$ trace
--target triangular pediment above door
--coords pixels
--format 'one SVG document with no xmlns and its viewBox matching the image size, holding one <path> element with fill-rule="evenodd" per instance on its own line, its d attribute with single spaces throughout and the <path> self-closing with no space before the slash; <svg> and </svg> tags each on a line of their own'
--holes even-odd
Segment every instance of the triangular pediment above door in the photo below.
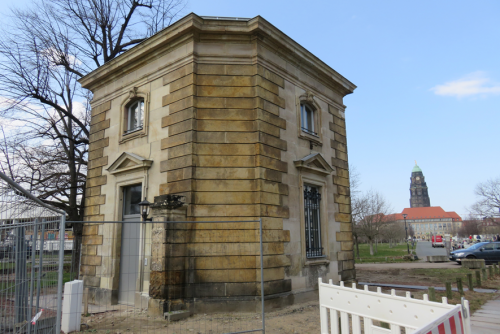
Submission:
<svg viewBox="0 0 500 334">
<path fill-rule="evenodd" d="M 294 165 L 295 165 L 297 169 L 302 170 L 308 171 L 314 173 L 324 175 L 329 175 L 335 170 L 326 160 L 320 153 L 312 153 L 300 159 L 294 161 Z"/>
<path fill-rule="evenodd" d="M 111 174 L 116 174 L 124 172 L 128 172 L 136 170 L 149 169 L 153 162 L 153 161 L 144 158 L 136 154 L 128 152 L 123 152 L 111 165 L 107 170 Z"/>
</svg>

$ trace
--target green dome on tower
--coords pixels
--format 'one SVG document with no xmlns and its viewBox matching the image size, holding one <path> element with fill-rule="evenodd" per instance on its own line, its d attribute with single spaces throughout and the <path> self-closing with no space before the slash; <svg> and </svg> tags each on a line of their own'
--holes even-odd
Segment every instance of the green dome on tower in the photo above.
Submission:
<svg viewBox="0 0 500 334">
<path fill-rule="evenodd" d="M 412 170 L 412 174 L 414 172 L 422 172 L 422 171 L 419 166 L 415 164 L 415 165 Z"/>
</svg>

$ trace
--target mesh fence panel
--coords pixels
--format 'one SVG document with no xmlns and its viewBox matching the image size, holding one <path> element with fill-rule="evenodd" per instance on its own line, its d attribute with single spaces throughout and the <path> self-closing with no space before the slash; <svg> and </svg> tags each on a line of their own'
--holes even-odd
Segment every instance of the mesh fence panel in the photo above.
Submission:
<svg viewBox="0 0 500 334">
<path fill-rule="evenodd" d="M 81 320 L 85 329 L 105 333 L 203 333 L 242 333 L 263 332 L 263 316 L 261 304 L 261 234 L 259 221 L 245 222 L 228 221 L 228 222 L 103 222 L 85 223 L 80 273 L 80 277 L 85 283 L 82 293 L 83 313 Z"/>
<path fill-rule="evenodd" d="M 61 265 L 59 253 L 61 237 L 65 232 L 60 233 L 61 219 L 61 213 L 36 199 L 19 186 L 0 173 L 0 333 L 54 333 L 56 328 L 58 309 L 62 306 L 58 302 L 58 284 L 60 280 L 59 273 L 61 268 L 67 271 L 70 263 Z M 69 279 L 69 273 L 63 276 Z M 68 245 L 69 253 L 72 245 Z"/>
</svg>

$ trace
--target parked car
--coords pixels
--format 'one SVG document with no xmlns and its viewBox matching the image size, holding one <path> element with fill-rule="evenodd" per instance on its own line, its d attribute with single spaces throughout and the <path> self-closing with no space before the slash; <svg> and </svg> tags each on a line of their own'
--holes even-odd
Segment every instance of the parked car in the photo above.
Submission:
<svg viewBox="0 0 500 334">
<path fill-rule="evenodd" d="M 461 249 L 454 251 L 450 253 L 450 260 L 455 261 L 460 264 L 462 259 L 484 259 L 486 263 L 496 263 L 500 262 L 500 242 L 482 242 L 472 245 L 465 249 Z"/>
</svg>

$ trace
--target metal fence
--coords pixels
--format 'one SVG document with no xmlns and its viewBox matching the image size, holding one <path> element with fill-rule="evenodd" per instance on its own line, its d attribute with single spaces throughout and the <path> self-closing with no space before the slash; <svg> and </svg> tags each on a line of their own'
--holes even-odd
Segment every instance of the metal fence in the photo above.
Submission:
<svg viewBox="0 0 500 334">
<path fill-rule="evenodd" d="M 56 314 L 61 314 L 62 306 L 62 286 L 66 268 L 64 264 L 64 238 L 65 232 L 64 213 L 53 208 L 43 203 L 6 176 L 0 172 L 0 333 L 56 333 L 60 327 L 60 318 Z"/>
<path fill-rule="evenodd" d="M 261 220 L 248 221 L 156 221 L 152 222 L 126 221 L 85 223 L 84 234 L 85 241 L 82 250 L 80 277 L 85 283 L 82 299 L 83 304 L 82 321 L 84 328 L 97 332 L 170 333 L 265 333 L 264 292 L 264 256 Z M 75 224 L 82 222 L 69 222 Z"/>
<path fill-rule="evenodd" d="M 66 222 L 66 214 L 45 204 L 0 172 L 0 333 L 58 333 L 76 324 L 73 330 L 86 330 L 99 333 L 244 333 L 265 332 L 264 292 L 264 255 L 269 253 L 269 243 L 264 250 L 264 238 L 261 220 L 243 221 L 209 221 L 201 222 L 157 221 L 149 222 L 133 221 L 101 222 Z M 72 272 L 72 229 L 66 229 L 66 223 L 84 224 L 79 272 Z M 83 290 L 72 288 L 83 285 Z"/>
</svg>

